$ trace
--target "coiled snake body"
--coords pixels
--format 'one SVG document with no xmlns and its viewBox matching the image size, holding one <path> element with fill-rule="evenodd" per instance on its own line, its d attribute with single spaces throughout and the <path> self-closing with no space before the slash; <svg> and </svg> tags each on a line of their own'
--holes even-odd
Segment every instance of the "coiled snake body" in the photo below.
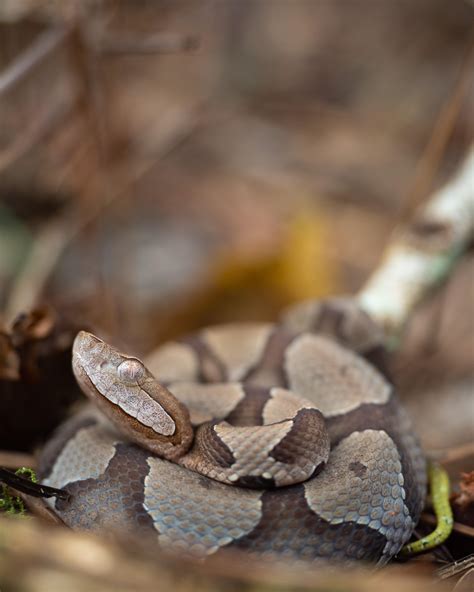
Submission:
<svg viewBox="0 0 474 592">
<path fill-rule="evenodd" d="M 425 495 L 425 460 L 407 418 L 380 363 L 383 340 L 380 330 L 351 300 L 337 299 L 306 303 L 293 309 L 279 325 L 261 324 L 228 325 L 206 329 L 182 341 L 165 344 L 151 354 L 144 364 L 123 354 L 84 331 L 77 336 L 73 354 L 73 369 L 83 390 L 103 413 L 91 408 L 66 422 L 43 450 L 39 471 L 45 485 L 67 489 L 72 498 L 51 502 L 54 512 L 73 528 L 147 530 L 155 534 L 161 546 L 203 556 L 228 548 L 244 549 L 250 553 L 316 561 L 320 558 L 350 560 L 361 559 L 387 563 L 410 537 L 421 512 Z"/>
</svg>

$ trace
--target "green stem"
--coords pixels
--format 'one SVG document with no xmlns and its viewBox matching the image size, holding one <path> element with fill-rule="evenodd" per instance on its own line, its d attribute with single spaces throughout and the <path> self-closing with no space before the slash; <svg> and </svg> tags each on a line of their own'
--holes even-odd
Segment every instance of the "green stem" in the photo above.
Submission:
<svg viewBox="0 0 474 592">
<path fill-rule="evenodd" d="M 428 473 L 433 507 L 437 521 L 437 526 L 435 530 L 426 536 L 412 543 L 405 545 L 400 552 L 400 557 L 407 557 L 421 553 L 431 549 L 443 543 L 451 534 L 453 527 L 453 516 L 451 507 L 449 502 L 450 488 L 449 478 L 447 472 L 439 465 L 431 460 L 428 466 Z"/>
</svg>

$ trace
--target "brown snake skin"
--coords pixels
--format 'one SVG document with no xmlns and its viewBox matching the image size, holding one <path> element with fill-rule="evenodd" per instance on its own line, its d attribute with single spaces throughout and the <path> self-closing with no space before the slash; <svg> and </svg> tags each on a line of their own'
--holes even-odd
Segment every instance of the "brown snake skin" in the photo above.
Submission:
<svg viewBox="0 0 474 592">
<path fill-rule="evenodd" d="M 145 366 L 84 332 L 76 339 L 73 366 L 80 385 L 103 413 L 91 406 L 61 426 L 40 455 L 40 476 L 46 485 L 67 489 L 72 499 L 49 502 L 55 513 L 70 527 L 94 530 L 114 529 L 153 533 L 162 547 L 202 557 L 232 547 L 252 554 L 317 561 L 321 558 L 346 561 L 363 560 L 386 564 L 411 536 L 423 506 L 426 487 L 425 460 L 409 422 L 384 371 L 383 336 L 375 324 L 349 298 L 304 303 L 290 310 L 279 325 L 259 323 L 210 327 L 184 339 L 161 346 L 147 357 Z M 139 404 L 135 392 L 145 399 Z"/>
</svg>

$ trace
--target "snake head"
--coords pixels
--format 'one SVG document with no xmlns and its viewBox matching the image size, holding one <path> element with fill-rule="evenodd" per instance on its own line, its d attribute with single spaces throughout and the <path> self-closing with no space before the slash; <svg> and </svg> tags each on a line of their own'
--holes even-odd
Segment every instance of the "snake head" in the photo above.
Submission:
<svg viewBox="0 0 474 592">
<path fill-rule="evenodd" d="M 193 435 L 188 410 L 174 396 L 170 391 L 160 384 L 140 360 L 122 353 L 91 333 L 80 331 L 76 337 L 73 346 L 72 365 L 74 374 L 82 390 L 114 424 L 118 429 L 134 442 L 163 457 L 174 460 L 183 455 L 191 445 Z"/>
</svg>

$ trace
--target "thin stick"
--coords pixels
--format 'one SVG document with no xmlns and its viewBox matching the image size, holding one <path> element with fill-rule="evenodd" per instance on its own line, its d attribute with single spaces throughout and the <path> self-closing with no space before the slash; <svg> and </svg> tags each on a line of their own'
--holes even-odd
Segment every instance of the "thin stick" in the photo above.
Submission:
<svg viewBox="0 0 474 592">
<path fill-rule="evenodd" d="M 35 68 L 39 64 L 45 59 L 49 57 L 64 41 L 69 33 L 69 29 L 55 29 L 48 30 L 37 38 L 38 39 L 14 60 L 10 67 L 5 70 L 0 76 L 0 94 L 4 93 L 10 90 Z"/>
<path fill-rule="evenodd" d="M 474 442 L 468 442 L 468 443 L 441 451 L 439 451 L 438 456 L 438 461 L 442 463 L 444 466 L 461 461 L 472 455 L 474 457 Z"/>
<path fill-rule="evenodd" d="M 51 524 L 65 526 L 65 523 L 59 517 L 46 503 L 43 499 L 24 494 L 21 492 L 15 492 L 22 500 L 29 511 L 35 516 Z"/>
<path fill-rule="evenodd" d="M 413 212 L 420 204 L 424 197 L 428 195 L 436 172 L 439 167 L 448 142 L 453 133 L 455 125 L 472 81 L 472 72 L 474 64 L 474 44 L 471 39 L 464 61 L 461 66 L 458 80 L 448 98 L 442 107 L 433 129 L 427 146 L 416 168 L 415 175 L 412 185 L 402 209 L 402 220 L 409 220 Z"/>
<path fill-rule="evenodd" d="M 46 139 L 57 127 L 73 109 L 75 105 L 69 105 L 61 107 L 54 105 L 48 108 L 44 113 L 39 113 L 26 128 L 24 126 L 21 132 L 6 149 L 0 151 L 0 173 L 6 170 L 14 163 L 25 155 L 33 148 Z"/>
<path fill-rule="evenodd" d="M 174 53 L 184 51 L 190 51 L 197 48 L 199 43 L 197 37 L 189 35 L 169 34 L 160 33 L 146 37 L 134 35 L 110 35 L 102 36 L 96 45 L 95 49 L 103 54 L 120 55 L 142 55 L 162 53 Z"/>
<path fill-rule="evenodd" d="M 474 568 L 474 553 L 460 560 L 455 561 L 438 569 L 435 573 L 441 579 L 446 579 L 452 577 L 468 570 Z"/>
<path fill-rule="evenodd" d="M 64 224 L 59 221 L 46 225 L 37 236 L 27 260 L 17 277 L 9 295 L 4 314 L 7 323 L 11 322 L 20 312 L 31 309 L 35 304 L 55 266 L 59 255 L 63 250 L 70 237 L 74 235 L 76 229 L 70 224 Z"/>
<path fill-rule="evenodd" d="M 474 538 L 474 527 L 469 526 L 465 524 L 458 522 L 453 522 L 453 531 L 458 532 L 456 533 L 462 534 Z M 436 526 L 438 523 L 437 517 L 427 512 L 422 512 L 420 520 L 432 526 Z"/>
<path fill-rule="evenodd" d="M 419 209 L 410 225 L 395 234 L 379 266 L 356 297 L 361 306 L 386 330 L 388 345 L 397 346 L 400 333 L 417 304 L 439 283 L 448 275 L 457 259 L 467 246 L 474 232 L 474 148 L 471 149 L 466 159 L 452 180 L 433 195 L 423 207 Z"/>
<path fill-rule="evenodd" d="M 24 466 L 32 468 L 35 468 L 36 464 L 34 456 L 29 454 L 18 452 L 13 452 L 4 450 L 0 450 L 0 467 L 4 467 L 8 469 L 16 469 Z"/>
</svg>

